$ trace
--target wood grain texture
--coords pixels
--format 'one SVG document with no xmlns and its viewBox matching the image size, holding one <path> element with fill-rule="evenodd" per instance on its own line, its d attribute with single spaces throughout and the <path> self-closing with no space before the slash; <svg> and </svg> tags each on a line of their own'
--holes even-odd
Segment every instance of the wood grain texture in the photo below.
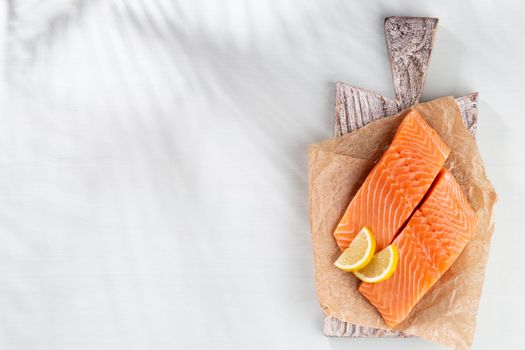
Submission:
<svg viewBox="0 0 525 350">
<path fill-rule="evenodd" d="M 456 98 L 456 102 L 461 112 L 462 117 L 465 124 L 470 133 L 475 136 L 477 128 L 478 109 L 477 106 L 479 93 L 475 92 L 468 95 L 462 97 Z"/>
<path fill-rule="evenodd" d="M 417 103 L 421 95 L 425 81 L 434 40 L 435 33 L 437 29 L 438 22 L 438 18 L 406 17 L 389 17 L 385 19 L 384 27 L 388 52 L 394 84 L 396 99 L 400 104 L 402 110 Z"/>
<path fill-rule="evenodd" d="M 334 135 L 339 136 L 354 131 L 373 121 L 389 115 L 394 115 L 401 109 L 398 102 L 370 91 L 354 87 L 341 82 L 336 82 L 336 93 Z"/>
<path fill-rule="evenodd" d="M 340 82 L 336 82 L 336 93 L 334 135 L 339 136 L 349 133 L 362 127 L 371 122 L 387 116 L 392 115 L 419 102 L 423 89 L 438 22 L 438 18 L 404 17 L 387 17 L 385 21 L 385 32 L 396 97 L 394 100 L 376 93 Z M 356 325 L 329 316 L 324 319 L 323 334 L 327 336 L 346 337 L 406 337 L 411 336 L 400 332 Z M 477 124 L 477 107 L 478 93 L 476 92 L 456 99 L 462 119 L 470 133 L 475 136 Z"/>
<path fill-rule="evenodd" d="M 327 316 L 324 321 L 323 334 L 327 336 L 344 337 L 410 337 L 402 332 L 396 331 L 391 331 L 387 330 L 361 326 L 342 321 L 332 316 Z"/>
<path fill-rule="evenodd" d="M 349 85 L 341 82 L 336 82 L 336 89 L 335 117 L 334 126 L 334 136 L 340 136 L 358 129 L 375 120 L 395 114 L 404 109 L 399 102 L 370 91 L 355 87 Z M 462 118 L 469 132 L 474 136 L 477 125 L 477 107 L 478 93 L 476 92 L 455 99 L 460 110 Z"/>
</svg>

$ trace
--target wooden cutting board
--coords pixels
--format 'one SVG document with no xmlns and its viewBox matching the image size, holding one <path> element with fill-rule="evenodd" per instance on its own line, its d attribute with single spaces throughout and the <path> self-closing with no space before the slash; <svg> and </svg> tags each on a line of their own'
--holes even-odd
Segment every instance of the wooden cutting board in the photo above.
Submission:
<svg viewBox="0 0 525 350">
<path fill-rule="evenodd" d="M 336 82 L 336 98 L 334 135 L 340 136 L 353 131 L 375 120 L 394 114 L 419 102 L 424 85 L 438 23 L 438 18 L 416 17 L 386 17 L 384 27 L 396 98 L 392 99 L 373 92 L 340 82 Z M 347 337 L 407 337 L 401 332 L 358 326 L 329 316 L 324 319 L 323 333 L 328 336 Z M 476 92 L 455 99 L 459 108 L 465 125 L 473 136 L 476 132 L 478 108 L 477 107 L 478 93 Z"/>
</svg>

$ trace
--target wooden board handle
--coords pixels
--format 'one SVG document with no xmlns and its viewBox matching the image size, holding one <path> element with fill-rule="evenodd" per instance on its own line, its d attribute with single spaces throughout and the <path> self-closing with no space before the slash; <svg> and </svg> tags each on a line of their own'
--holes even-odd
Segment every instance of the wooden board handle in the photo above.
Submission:
<svg viewBox="0 0 525 350">
<path fill-rule="evenodd" d="M 388 52 L 394 84 L 396 99 L 399 102 L 401 110 L 411 106 L 419 102 L 426 78 L 431 53 L 437 28 L 439 22 L 437 18 L 413 17 L 387 17 L 384 23 L 384 27 Z"/>
</svg>

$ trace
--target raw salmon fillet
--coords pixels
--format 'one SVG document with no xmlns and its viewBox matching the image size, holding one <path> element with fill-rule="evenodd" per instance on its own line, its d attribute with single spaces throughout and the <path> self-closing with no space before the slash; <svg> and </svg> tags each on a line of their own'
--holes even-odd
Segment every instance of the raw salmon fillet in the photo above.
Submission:
<svg viewBox="0 0 525 350">
<path fill-rule="evenodd" d="M 422 199 L 443 166 L 450 151 L 448 147 L 434 130 L 428 125 L 417 111 L 412 110 L 403 119 L 389 147 L 371 171 L 349 205 L 334 233 L 338 246 L 342 250 L 348 247 L 351 242 L 363 226 L 368 226 L 375 235 L 378 251 L 389 245 L 400 229 L 406 222 Z"/>
<path fill-rule="evenodd" d="M 358 289 L 378 310 L 388 325 L 392 327 L 406 319 L 410 312 L 416 304 L 450 267 L 465 247 L 471 236 L 477 221 L 476 215 L 471 207 L 453 175 L 443 168 L 419 209 L 417 209 L 403 230 L 392 243 L 398 248 L 399 258 L 397 268 L 392 277 L 382 282 L 376 283 L 362 283 Z"/>
</svg>

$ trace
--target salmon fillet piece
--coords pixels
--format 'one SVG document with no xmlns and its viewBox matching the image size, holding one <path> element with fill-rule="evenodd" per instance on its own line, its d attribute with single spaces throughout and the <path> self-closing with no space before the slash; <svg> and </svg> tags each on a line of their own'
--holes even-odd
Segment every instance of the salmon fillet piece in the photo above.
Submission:
<svg viewBox="0 0 525 350">
<path fill-rule="evenodd" d="M 455 261 L 467 244 L 470 239 L 477 222 L 476 214 L 469 204 L 454 176 L 445 169 L 443 169 L 420 207 L 415 212 L 403 230 L 392 243 L 398 248 L 399 258 L 396 271 L 389 279 L 375 284 L 371 283 L 361 283 L 359 290 L 376 308 L 389 326 L 393 327 L 406 319 L 416 304 L 439 279 Z"/>
<path fill-rule="evenodd" d="M 412 110 L 403 119 L 389 147 L 371 171 L 349 205 L 334 233 L 338 245 L 341 250 L 346 249 L 354 238 L 364 226 L 368 226 L 374 233 L 378 251 L 390 244 L 400 229 L 406 222 L 426 193 L 437 175 L 442 168 L 449 153 L 450 149 L 435 131 L 428 125 L 417 111 Z"/>
</svg>

